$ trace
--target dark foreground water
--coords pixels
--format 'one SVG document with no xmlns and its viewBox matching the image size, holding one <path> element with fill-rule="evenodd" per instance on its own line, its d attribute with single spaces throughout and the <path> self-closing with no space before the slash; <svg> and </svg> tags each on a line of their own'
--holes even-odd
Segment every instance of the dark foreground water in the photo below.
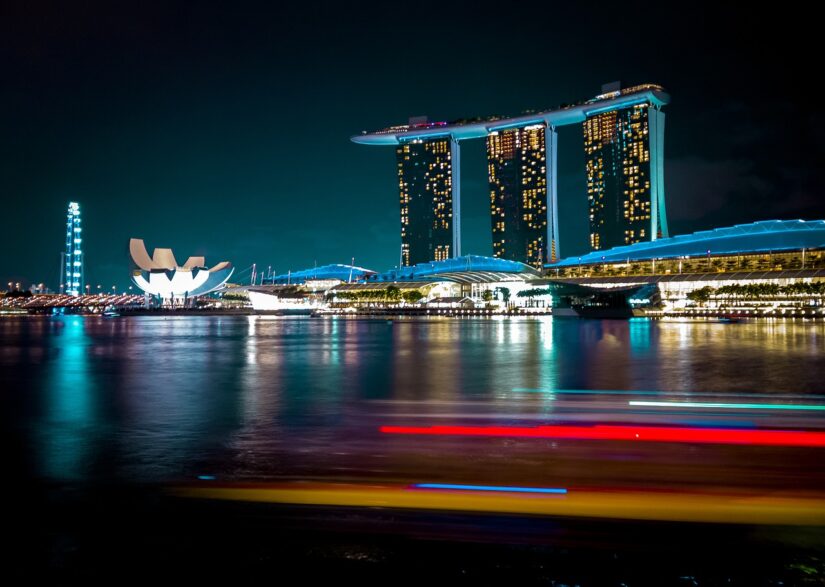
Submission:
<svg viewBox="0 0 825 587">
<path fill-rule="evenodd" d="M 132 565 L 144 569 L 176 567 L 182 576 L 202 577 L 220 559 L 219 572 L 246 582 L 269 574 L 287 558 L 304 573 L 391 579 L 423 572 L 415 562 L 425 556 L 450 581 L 482 582 L 493 577 L 549 584 L 824 584 L 821 537 L 814 528 L 747 529 L 756 550 L 735 550 L 715 558 L 704 552 L 703 580 L 685 560 L 668 558 L 687 535 L 693 544 L 729 531 L 701 525 L 629 526 L 608 519 L 584 521 L 575 527 L 527 516 L 489 517 L 377 510 L 269 508 L 263 510 L 172 502 L 156 497 L 155 489 L 185 482 L 231 482 L 462 483 L 632 490 L 825 491 L 824 449 L 710 447 L 495 439 L 392 437 L 380 432 L 381 426 L 473 425 L 498 426 L 580 423 L 789 428 L 807 430 L 825 429 L 821 411 L 633 407 L 632 400 L 825 405 L 825 323 L 798 321 L 740 323 L 518 319 L 361 320 L 259 317 L 134 317 L 111 319 L 68 316 L 0 318 L 0 364 L 7 485 L 18 488 L 17 502 L 27 513 L 22 547 L 55 582 L 106 581 L 97 570 Z M 645 572 L 643 552 L 670 539 L 676 546 Z M 595 557 L 618 562 L 600 574 L 588 562 Z M 748 567 L 755 552 L 768 567 Z M 641 547 L 624 547 L 628 536 L 636 536 Z M 744 536 L 738 528 L 729 540 L 738 544 Z M 247 571 L 233 576 L 238 564 Z"/>
</svg>

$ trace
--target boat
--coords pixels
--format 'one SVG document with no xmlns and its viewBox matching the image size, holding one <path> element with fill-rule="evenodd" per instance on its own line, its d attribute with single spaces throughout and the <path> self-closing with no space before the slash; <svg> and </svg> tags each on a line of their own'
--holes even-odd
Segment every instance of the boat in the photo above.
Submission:
<svg viewBox="0 0 825 587">
<path fill-rule="evenodd" d="M 248 289 L 249 300 L 255 313 L 286 315 L 311 315 L 315 312 L 324 309 L 325 305 L 315 296 L 308 295 L 294 287 L 276 287 Z"/>
<path fill-rule="evenodd" d="M 107 306 L 101 314 L 105 318 L 119 317 L 120 315 L 119 311 L 113 306 Z"/>
<path fill-rule="evenodd" d="M 723 323 L 739 323 L 743 320 L 741 316 L 735 315 L 731 315 L 729 316 L 721 316 L 718 318 L 718 322 Z"/>
</svg>

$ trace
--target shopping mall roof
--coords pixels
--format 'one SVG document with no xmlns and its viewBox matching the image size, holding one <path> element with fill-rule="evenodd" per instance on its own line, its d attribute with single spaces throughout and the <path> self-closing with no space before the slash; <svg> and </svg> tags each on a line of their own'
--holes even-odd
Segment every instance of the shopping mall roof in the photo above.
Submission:
<svg viewBox="0 0 825 587">
<path fill-rule="evenodd" d="M 341 264 L 331 264 L 298 271 L 291 271 L 286 274 L 275 275 L 270 278 L 264 279 L 264 283 L 273 284 L 297 284 L 304 283 L 308 280 L 329 280 L 352 281 L 361 280 L 375 273 L 374 271 L 364 268 L 356 266 Z"/>
<path fill-rule="evenodd" d="M 418 264 L 410 267 L 402 267 L 379 274 L 371 275 L 367 277 L 368 282 L 427 281 L 451 281 L 461 283 L 488 283 L 506 281 L 529 281 L 539 277 L 539 272 L 532 267 L 520 262 L 497 258 L 474 255 L 469 255 L 455 258 Z"/>
<path fill-rule="evenodd" d="M 557 278 L 549 278 L 539 283 L 555 283 L 560 282 L 580 284 L 584 285 L 613 287 L 617 285 L 648 284 L 655 283 L 708 282 L 755 281 L 778 280 L 796 280 L 808 278 L 825 278 L 825 269 L 803 269 L 805 270 L 740 271 L 717 273 L 691 273 L 644 275 L 571 277 Z"/>
<path fill-rule="evenodd" d="M 569 257 L 546 267 L 550 269 L 592 264 L 614 263 L 686 257 L 749 254 L 820 248 L 825 248 L 825 220 L 806 221 L 802 220 L 769 220 L 704 231 L 618 247 L 602 251 L 596 251 L 577 257 Z"/>
</svg>

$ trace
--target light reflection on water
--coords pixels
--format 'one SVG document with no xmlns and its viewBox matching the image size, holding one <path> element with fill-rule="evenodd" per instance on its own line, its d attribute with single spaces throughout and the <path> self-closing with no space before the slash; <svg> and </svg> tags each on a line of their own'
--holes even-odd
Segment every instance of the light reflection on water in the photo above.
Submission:
<svg viewBox="0 0 825 587">
<path fill-rule="evenodd" d="M 84 320 L 80 317 L 69 317 L 62 322 L 63 327 L 51 339 L 50 355 L 56 358 L 48 372 L 49 379 L 46 385 L 45 409 L 40 451 L 43 456 L 44 473 L 49 477 L 75 479 L 82 477 L 84 465 L 88 462 L 94 441 L 91 437 L 97 433 L 93 385 L 91 381 L 89 343 L 84 327 Z"/>
<path fill-rule="evenodd" d="M 550 318 L 497 320 L 395 320 L 294 319 L 271 317 L 134 317 L 111 320 L 68 316 L 56 318 L 12 318 L 0 320 L 0 364 L 4 378 L 3 410 L 13 429 L 23 435 L 34 471 L 55 480 L 127 480 L 156 481 L 197 476 L 206 467 L 221 475 L 268 471 L 274 475 L 311 454 L 315 464 L 334 463 L 333 455 L 349 450 L 354 439 L 368 436 L 378 424 L 371 415 L 379 404 L 384 413 L 437 415 L 444 404 L 466 402 L 511 415 L 551 415 L 556 397 L 552 393 L 524 394 L 513 389 L 653 390 L 691 392 L 823 393 L 823 323 L 797 321 L 727 324 L 696 322 L 554 320 Z"/>
</svg>

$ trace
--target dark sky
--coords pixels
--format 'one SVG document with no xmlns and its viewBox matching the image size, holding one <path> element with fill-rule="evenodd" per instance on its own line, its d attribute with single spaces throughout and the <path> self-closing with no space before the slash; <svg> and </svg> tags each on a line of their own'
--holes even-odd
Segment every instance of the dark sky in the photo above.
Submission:
<svg viewBox="0 0 825 587">
<path fill-rule="evenodd" d="M 672 234 L 771 218 L 825 219 L 822 164 L 825 121 L 814 88 L 820 73 L 819 24 L 801 9 L 769 10 L 644 2 L 579 3 L 311 2 L 219 5 L 171 2 L 3 2 L 0 10 L 0 194 L 2 198 L 0 284 L 12 279 L 57 284 L 67 201 L 77 200 L 83 208 L 88 282 L 106 287 L 128 285 L 127 239 L 136 235 L 153 247 L 173 247 L 181 263 L 188 255 L 205 254 L 209 265 L 229 259 L 241 273 L 253 262 L 282 271 L 351 260 L 379 271 L 397 264 L 399 243 L 398 197 L 393 149 L 352 144 L 349 136 L 423 114 L 439 120 L 551 107 L 592 97 L 604 82 L 659 83 L 670 91 L 665 146 L 667 207 Z M 574 126 L 561 129 L 559 171 L 562 255 L 580 254 L 588 245 L 581 128 Z M 464 142 L 461 162 L 464 253 L 491 254 L 484 142 Z"/>
</svg>

